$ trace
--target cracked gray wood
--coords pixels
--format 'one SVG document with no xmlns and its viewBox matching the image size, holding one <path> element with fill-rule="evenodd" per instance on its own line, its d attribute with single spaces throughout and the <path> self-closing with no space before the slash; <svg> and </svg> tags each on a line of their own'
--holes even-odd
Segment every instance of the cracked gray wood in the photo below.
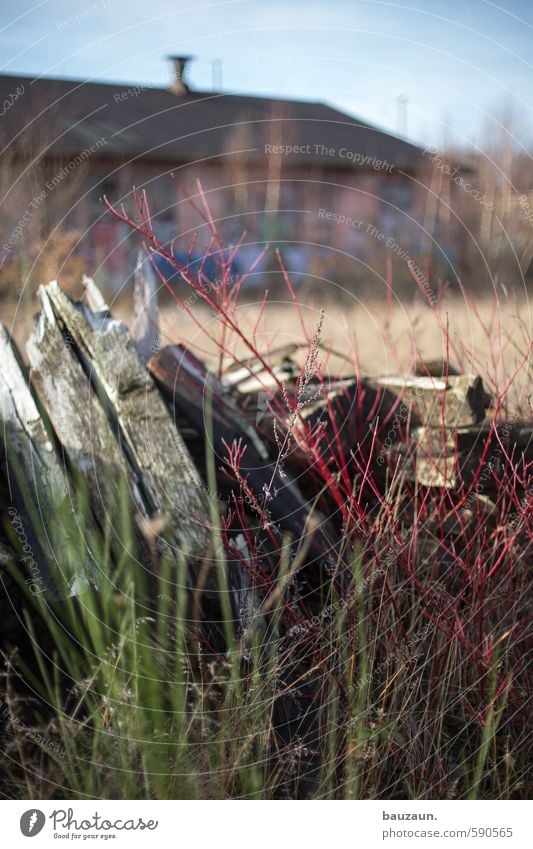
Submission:
<svg viewBox="0 0 533 849">
<path fill-rule="evenodd" d="M 157 293 L 157 280 L 149 259 L 143 255 L 143 251 L 139 251 L 137 261 L 134 278 L 134 313 L 132 327 L 132 335 L 135 341 L 142 360 L 146 363 L 152 355 L 158 351 L 161 346 L 160 342 Z"/>
<path fill-rule="evenodd" d="M 69 491 L 68 474 L 46 429 L 20 364 L 20 358 L 4 327 L 0 324 L 0 418 L 2 426 L 1 437 L 6 449 L 6 472 L 10 485 L 11 495 L 31 549 L 32 572 L 28 571 L 28 580 L 37 593 L 47 590 L 64 595 L 67 586 L 80 576 L 80 563 L 70 561 L 63 525 L 64 516 L 72 509 Z M 49 567 L 53 562 L 56 574 L 53 578 Z M 64 584 L 59 580 L 61 574 Z"/>
<path fill-rule="evenodd" d="M 79 357 L 86 359 L 86 369 L 101 390 L 110 414 L 116 419 L 118 440 L 141 484 L 149 514 L 162 513 L 167 519 L 166 540 L 182 552 L 194 555 L 202 554 L 209 542 L 209 532 L 202 522 L 209 514 L 208 499 L 192 459 L 154 382 L 141 360 L 126 325 L 110 316 L 106 311 L 94 313 L 82 304 L 74 305 L 54 282 L 45 288 L 45 295 L 54 314 L 63 324 Z"/>
<path fill-rule="evenodd" d="M 147 513 L 138 482 L 130 471 L 112 431 L 106 414 L 75 352 L 72 336 L 64 336 L 53 311 L 47 287 L 40 287 L 38 294 L 42 305 L 36 329 L 27 343 L 27 352 L 31 368 L 30 377 L 33 386 L 50 420 L 56 435 L 71 466 L 86 484 L 94 513 L 103 526 L 107 503 L 117 504 L 122 491 L 119 483 L 126 478 L 133 501 L 141 515 Z"/>
<path fill-rule="evenodd" d="M 19 471 L 33 491 L 38 503 L 44 499 L 48 503 L 59 503 L 68 493 L 68 483 L 65 469 L 61 463 L 45 427 L 25 378 L 12 342 L 4 326 L 0 322 L 0 359 L 2 366 L 0 373 L 0 415 L 6 441 L 9 446 L 11 456 L 19 465 Z"/>
</svg>

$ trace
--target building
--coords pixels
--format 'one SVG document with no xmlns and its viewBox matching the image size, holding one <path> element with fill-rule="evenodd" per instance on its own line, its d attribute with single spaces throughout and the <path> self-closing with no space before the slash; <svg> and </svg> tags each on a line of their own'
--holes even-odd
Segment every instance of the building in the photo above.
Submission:
<svg viewBox="0 0 533 849">
<path fill-rule="evenodd" d="M 389 254 L 403 262 L 417 252 L 424 202 L 420 186 L 428 169 L 428 158 L 420 148 L 324 104 L 192 90 L 185 84 L 187 57 L 172 57 L 175 81 L 168 89 L 57 79 L 0 75 L 0 89 L 4 207 L 7 211 L 1 248 L 5 269 L 21 247 L 30 252 L 46 250 L 60 234 L 76 233 L 71 252 L 84 257 L 88 271 L 101 279 L 120 281 L 130 266 L 134 239 L 101 205 L 101 196 L 128 204 L 133 186 L 147 191 L 157 232 L 164 242 L 177 235 L 176 250 L 185 250 L 194 232 L 198 232 L 196 250 L 201 251 L 209 241 L 209 227 L 200 221 L 188 197 L 198 200 L 198 183 L 202 185 L 225 240 L 231 243 L 247 232 L 243 254 L 251 258 L 267 240 L 283 244 L 293 272 L 327 277 L 336 268 L 365 267 Z"/>
</svg>

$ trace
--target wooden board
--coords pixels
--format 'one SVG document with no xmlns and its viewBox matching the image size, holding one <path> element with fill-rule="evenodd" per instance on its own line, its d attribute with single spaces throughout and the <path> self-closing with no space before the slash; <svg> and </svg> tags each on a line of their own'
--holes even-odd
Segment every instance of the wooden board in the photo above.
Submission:
<svg viewBox="0 0 533 849">
<path fill-rule="evenodd" d="M 9 445 L 10 453 L 17 463 L 21 473 L 39 501 L 44 499 L 50 503 L 58 503 L 68 494 L 68 487 L 66 473 L 43 422 L 22 370 L 20 358 L 4 327 L 0 322 L 0 360 L 2 364 L 0 371 L 0 417 L 2 422 L 5 440 Z"/>
<path fill-rule="evenodd" d="M 4 447 L 4 472 L 9 492 L 11 505 L 8 511 L 8 517 L 14 531 L 11 535 L 16 549 L 21 549 L 20 567 L 30 591 L 35 594 L 46 592 L 54 596 L 67 594 L 75 582 L 84 578 L 83 564 L 70 562 L 63 525 L 64 518 L 71 508 L 67 471 L 46 428 L 24 374 L 20 356 L 4 327 L 0 324 L 0 418 L 2 429 L 0 440 Z"/>
<path fill-rule="evenodd" d="M 74 305 L 54 282 L 46 287 L 42 297 L 47 298 L 56 319 L 61 322 L 77 357 L 84 364 L 85 376 L 93 386 L 93 396 L 99 398 L 101 409 L 113 423 L 114 437 L 114 457 L 126 458 L 130 469 L 140 486 L 147 515 L 162 514 L 166 519 L 165 539 L 186 554 L 199 555 L 206 549 L 209 535 L 204 522 L 209 513 L 208 501 L 200 478 L 187 449 L 153 380 L 147 371 L 125 324 L 111 317 L 107 311 L 93 312 L 82 304 Z"/>
<path fill-rule="evenodd" d="M 426 427 L 442 427 L 453 428 L 479 424 L 484 421 L 491 399 L 484 389 L 481 377 L 473 375 L 449 375 L 445 377 L 419 376 L 390 376 L 378 378 L 376 382 L 398 395 L 407 406 L 414 410 L 417 416 Z"/>
</svg>

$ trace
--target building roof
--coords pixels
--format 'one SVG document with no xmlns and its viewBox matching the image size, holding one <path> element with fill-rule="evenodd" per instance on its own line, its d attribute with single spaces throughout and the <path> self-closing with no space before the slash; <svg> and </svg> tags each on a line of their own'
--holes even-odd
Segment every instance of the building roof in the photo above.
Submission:
<svg viewBox="0 0 533 849">
<path fill-rule="evenodd" d="M 287 154 L 292 163 L 327 168 L 393 169 L 415 171 L 425 162 L 422 149 L 322 103 L 285 100 L 236 94 L 193 91 L 177 94 L 167 89 L 108 83 L 0 75 L 0 106 L 2 110 L 2 146 L 7 143 L 14 152 L 32 155 L 45 150 L 52 156 L 72 157 L 96 145 L 91 154 L 104 158 L 117 157 L 147 161 L 182 162 L 216 158 L 240 151 L 250 159 L 264 159 L 270 145 L 298 148 Z"/>
</svg>

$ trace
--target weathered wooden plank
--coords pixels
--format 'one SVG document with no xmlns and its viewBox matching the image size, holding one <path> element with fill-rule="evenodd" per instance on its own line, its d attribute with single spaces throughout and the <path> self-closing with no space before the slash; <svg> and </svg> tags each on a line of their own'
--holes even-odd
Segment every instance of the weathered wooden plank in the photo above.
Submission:
<svg viewBox="0 0 533 849">
<path fill-rule="evenodd" d="M 435 428 L 420 427 L 415 430 L 413 437 L 416 447 L 414 476 L 420 485 L 432 487 L 442 487 L 452 489 L 458 485 L 458 452 L 454 432 Z"/>
<path fill-rule="evenodd" d="M 142 251 L 139 251 L 134 278 L 134 313 L 132 327 L 132 335 L 136 343 L 140 357 L 146 363 L 151 356 L 158 351 L 160 346 L 159 335 L 159 324 L 157 294 L 157 280 L 149 259 L 144 256 Z"/>
<path fill-rule="evenodd" d="M 86 483 L 95 514 L 101 518 L 105 515 L 107 503 L 115 503 L 121 492 L 120 482 L 125 476 L 135 505 L 144 516 L 147 512 L 138 482 L 132 474 L 115 438 L 107 416 L 75 352 L 73 337 L 62 332 L 53 310 L 47 287 L 40 287 L 38 294 L 42 307 L 37 326 L 26 346 L 31 368 L 30 377 L 42 405 L 45 409 L 64 452 L 71 465 Z"/>
<path fill-rule="evenodd" d="M 0 324 L 0 417 L 2 428 L 0 439 L 4 444 L 5 473 L 11 496 L 10 518 L 22 551 L 20 568 L 24 571 L 30 592 L 40 594 L 47 591 L 53 595 L 66 595 L 76 579 L 80 580 L 86 572 L 77 558 L 75 563 L 69 562 L 69 547 L 66 543 L 63 521 L 72 508 L 69 495 L 68 474 L 45 427 L 23 372 L 20 358 L 4 327 Z"/>
<path fill-rule="evenodd" d="M 0 361 L 2 365 L 0 372 L 0 416 L 3 427 L 4 437 L 9 447 L 10 456 L 18 463 L 18 470 L 34 493 L 38 501 L 57 504 L 69 493 L 65 469 L 61 463 L 44 425 L 22 370 L 19 358 L 4 326 L 0 322 Z"/>
<path fill-rule="evenodd" d="M 204 523 L 209 513 L 209 504 L 200 476 L 156 386 L 141 360 L 126 325 L 105 313 L 94 313 L 82 304 L 74 305 L 55 283 L 46 286 L 46 295 L 54 312 L 71 338 L 77 354 L 85 363 L 85 367 L 109 406 L 108 412 L 116 419 L 118 438 L 140 482 L 149 513 L 163 513 L 167 519 L 166 540 L 178 548 L 193 555 L 200 555 L 209 543 L 209 534 Z"/>
<path fill-rule="evenodd" d="M 260 360 L 256 357 L 243 359 L 236 363 L 232 363 L 224 372 L 222 380 L 225 384 L 233 388 L 243 395 L 247 395 L 256 392 L 261 392 L 277 386 L 282 382 L 288 385 L 293 385 L 301 370 L 300 367 L 292 357 L 299 347 L 295 342 L 269 352 L 267 358 L 271 367 L 270 370 L 266 370 Z"/>
<path fill-rule="evenodd" d="M 93 279 L 87 275 L 83 275 L 82 280 L 85 290 L 85 296 L 90 309 L 95 312 L 106 312 L 110 310 L 100 290 Z"/>
<path fill-rule="evenodd" d="M 429 376 L 389 376 L 377 378 L 375 382 L 400 396 L 404 404 L 415 411 L 425 427 L 446 427 L 451 428 L 479 424 L 485 419 L 487 410 L 490 405 L 491 399 L 484 389 L 481 377 L 473 375 L 450 375 L 440 378 Z"/>
</svg>

